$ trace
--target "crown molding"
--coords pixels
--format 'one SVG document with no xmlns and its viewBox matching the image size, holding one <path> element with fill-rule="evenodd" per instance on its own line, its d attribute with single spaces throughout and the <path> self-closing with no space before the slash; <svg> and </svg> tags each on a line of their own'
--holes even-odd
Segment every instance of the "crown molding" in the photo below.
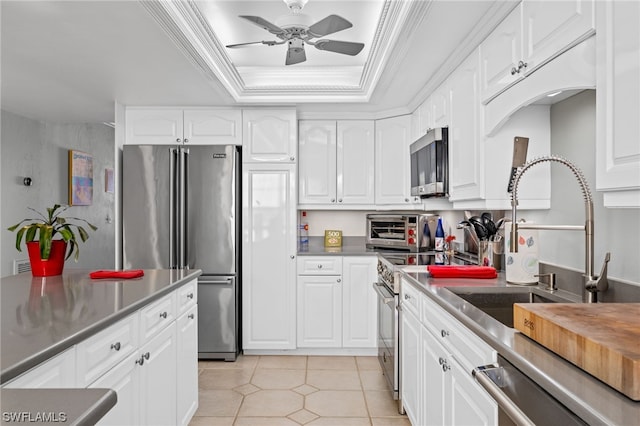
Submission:
<svg viewBox="0 0 640 426">
<path fill-rule="evenodd" d="M 406 38 L 421 21 L 429 9 L 431 2 L 401 2 L 389 0 L 384 2 L 368 57 L 363 67 L 337 67 L 321 70 L 317 67 L 307 67 L 295 69 L 287 69 L 287 73 L 264 67 L 245 67 L 238 69 L 234 66 L 226 50 L 193 0 L 179 2 L 156 0 L 139 0 L 188 59 L 213 82 L 221 86 L 239 103 L 287 103 L 368 102 L 388 64 L 397 64 L 397 59 L 405 53 L 406 47 L 397 41 Z M 326 80 L 327 84 L 317 83 Z"/>
</svg>

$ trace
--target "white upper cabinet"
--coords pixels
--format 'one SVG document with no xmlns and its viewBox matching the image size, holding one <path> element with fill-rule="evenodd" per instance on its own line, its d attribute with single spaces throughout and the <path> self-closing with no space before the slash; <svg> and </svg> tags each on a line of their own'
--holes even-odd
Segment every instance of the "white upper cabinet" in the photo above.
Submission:
<svg viewBox="0 0 640 426">
<path fill-rule="evenodd" d="M 411 141 L 411 115 L 404 115 L 375 121 L 375 205 L 394 205 L 406 207 L 421 206 L 419 198 L 410 196 L 410 157 L 409 148 Z"/>
<path fill-rule="evenodd" d="M 479 53 L 476 49 L 456 70 L 449 80 L 451 110 L 449 132 L 449 187 L 450 201 L 480 198 L 484 197 L 484 153 L 480 128 L 481 124 L 480 116 L 481 110 L 479 87 Z"/>
<path fill-rule="evenodd" d="M 295 163 L 297 155 L 297 126 L 295 110 L 255 109 L 257 110 L 243 110 L 243 162 L 272 162 Z"/>
<path fill-rule="evenodd" d="M 597 89 L 596 108 L 598 120 L 597 125 L 596 164 L 596 186 L 598 191 L 604 191 L 604 205 L 608 207 L 640 207 L 640 126 L 638 118 L 640 117 L 640 25 L 640 3 L 633 1 L 597 2 L 597 47 L 598 51 L 597 72 Z"/>
<path fill-rule="evenodd" d="M 125 125 L 126 133 L 125 144 L 159 144 L 173 145 L 177 144 L 208 145 L 218 145 L 227 144 L 238 145 L 242 143 L 241 110 L 217 109 L 202 109 L 142 108 L 132 107 L 126 109 L 125 118 Z"/>
<path fill-rule="evenodd" d="M 356 205 L 372 206 L 374 202 L 374 122 L 369 120 L 333 121 L 301 120 L 299 124 L 299 205 L 309 204 L 329 206 Z"/>
<path fill-rule="evenodd" d="M 523 0 L 480 45 L 481 53 L 481 94 L 483 103 L 488 103 L 492 98 L 554 58 L 592 35 L 595 29 L 594 20 L 594 0 L 583 0 L 543 2 L 535 0 Z"/>
</svg>

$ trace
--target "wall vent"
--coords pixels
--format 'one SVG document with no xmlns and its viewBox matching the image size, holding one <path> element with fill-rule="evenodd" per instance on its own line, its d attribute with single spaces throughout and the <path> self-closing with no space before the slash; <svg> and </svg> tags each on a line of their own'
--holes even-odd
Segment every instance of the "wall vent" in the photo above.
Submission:
<svg viewBox="0 0 640 426">
<path fill-rule="evenodd" d="M 17 274 L 31 271 L 31 267 L 29 259 L 21 259 L 17 260 L 13 260 L 13 275 Z"/>
</svg>

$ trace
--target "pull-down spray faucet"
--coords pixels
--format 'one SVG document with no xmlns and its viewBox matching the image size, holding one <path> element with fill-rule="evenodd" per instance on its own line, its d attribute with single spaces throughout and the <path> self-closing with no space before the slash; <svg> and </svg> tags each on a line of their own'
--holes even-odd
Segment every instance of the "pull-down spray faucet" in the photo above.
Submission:
<svg viewBox="0 0 640 426">
<path fill-rule="evenodd" d="M 581 171 L 572 163 L 561 157 L 551 155 L 534 159 L 524 164 L 517 173 L 513 180 L 513 187 L 511 196 L 512 214 L 512 222 L 510 240 L 510 252 L 518 252 L 518 229 L 570 230 L 585 231 L 585 260 L 584 289 L 587 293 L 586 298 L 589 303 L 597 302 L 597 292 L 605 291 L 608 287 L 607 274 L 607 265 L 610 259 L 610 253 L 606 254 L 600 277 L 594 276 L 594 226 L 593 201 L 589 187 Z M 557 162 L 568 167 L 577 179 L 582 191 L 585 202 L 585 226 L 567 225 L 540 225 L 521 223 L 517 223 L 517 208 L 518 202 L 517 193 L 520 180 L 526 171 L 532 167 L 543 162 Z"/>
</svg>

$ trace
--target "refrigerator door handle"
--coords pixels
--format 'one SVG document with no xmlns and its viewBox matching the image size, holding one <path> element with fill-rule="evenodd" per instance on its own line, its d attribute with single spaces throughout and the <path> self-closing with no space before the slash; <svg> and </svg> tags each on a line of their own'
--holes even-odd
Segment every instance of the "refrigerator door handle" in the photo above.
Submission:
<svg viewBox="0 0 640 426">
<path fill-rule="evenodd" d="M 169 217 L 169 266 L 172 270 L 178 268 L 177 256 L 175 248 L 177 239 L 176 230 L 176 209 L 177 171 L 177 154 L 178 148 L 170 148 L 170 172 Z"/>
<path fill-rule="evenodd" d="M 180 147 L 178 157 L 179 176 L 178 181 L 178 202 L 177 206 L 178 212 L 178 269 L 184 269 L 189 268 L 186 261 L 187 233 L 187 217 L 186 213 L 187 193 L 187 179 L 188 175 L 187 170 L 187 161 L 188 149 Z"/>
</svg>

